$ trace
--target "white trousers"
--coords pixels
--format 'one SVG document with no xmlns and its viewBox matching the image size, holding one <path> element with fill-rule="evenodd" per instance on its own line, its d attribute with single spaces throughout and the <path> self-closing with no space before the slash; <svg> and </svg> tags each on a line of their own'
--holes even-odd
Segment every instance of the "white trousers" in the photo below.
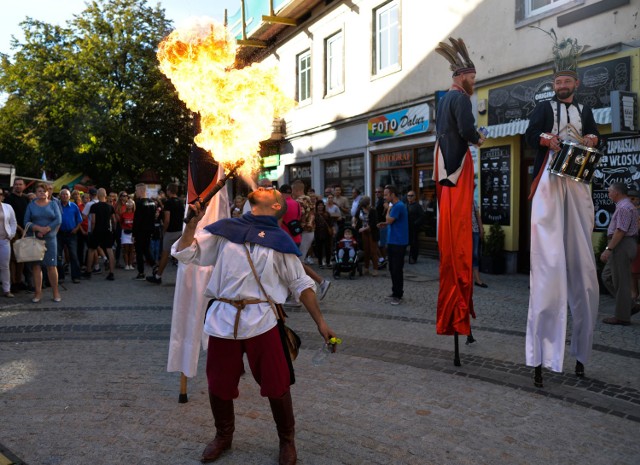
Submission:
<svg viewBox="0 0 640 465">
<path fill-rule="evenodd" d="M 313 242 L 314 238 L 314 233 L 312 230 L 311 232 L 303 231 L 301 235 L 301 243 L 299 247 L 301 254 L 302 254 L 300 258 L 304 261 L 309 250 Z"/>
<path fill-rule="evenodd" d="M 10 274 L 10 265 L 11 247 L 9 239 L 0 239 L 0 280 L 2 283 L 2 289 L 3 293 L 10 292 L 11 283 Z"/>
<path fill-rule="evenodd" d="M 570 354 L 585 365 L 590 361 L 594 329 L 598 311 L 599 291 L 595 259 L 591 237 L 594 224 L 594 208 L 589 185 L 549 173 L 545 167 L 532 203 L 531 224 L 531 259 L 530 292 L 526 338 L 526 365 L 535 367 L 541 365 L 556 372 L 562 372 L 567 324 L 567 304 L 573 318 Z"/>
</svg>

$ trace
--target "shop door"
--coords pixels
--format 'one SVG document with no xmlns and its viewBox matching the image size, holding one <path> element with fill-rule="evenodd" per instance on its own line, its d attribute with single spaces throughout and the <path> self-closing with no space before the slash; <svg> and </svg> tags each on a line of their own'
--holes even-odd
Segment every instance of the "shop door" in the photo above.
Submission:
<svg viewBox="0 0 640 465">
<path fill-rule="evenodd" d="M 425 221 L 422 227 L 421 233 L 419 234 L 420 250 L 430 256 L 438 256 L 437 243 L 437 215 L 436 192 L 436 183 L 432 180 L 433 172 L 433 165 L 421 166 L 417 167 L 417 188 L 416 193 L 420 203 L 425 213 Z"/>
<path fill-rule="evenodd" d="M 517 261 L 518 263 L 518 272 L 528 274 L 530 270 L 530 252 L 531 210 L 531 202 L 528 198 L 533 180 L 533 170 L 535 154 L 534 150 L 526 146 L 523 141 L 522 147 L 525 147 L 521 165 L 520 182 L 520 208 L 519 239 L 519 248 Z"/>
</svg>

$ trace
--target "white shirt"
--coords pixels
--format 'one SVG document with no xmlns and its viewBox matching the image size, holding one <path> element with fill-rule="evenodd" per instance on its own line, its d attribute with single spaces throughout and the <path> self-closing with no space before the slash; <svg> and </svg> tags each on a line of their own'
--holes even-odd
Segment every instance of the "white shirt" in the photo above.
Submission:
<svg viewBox="0 0 640 465">
<path fill-rule="evenodd" d="M 205 296 L 212 298 L 218 297 L 233 300 L 256 299 L 267 300 L 256 280 L 246 257 L 245 245 L 233 243 L 220 236 L 211 234 L 205 230 L 199 230 L 192 245 L 178 252 L 177 243 L 172 246 L 172 255 L 181 262 L 213 267 L 211 277 L 204 292 Z M 314 282 L 305 272 L 300 261 L 296 255 L 283 253 L 255 244 L 251 244 L 251 257 L 263 287 L 275 303 L 284 303 L 290 290 L 296 298 L 307 288 L 315 289 Z M 267 332 L 278 323 L 270 303 L 248 304 L 241 312 L 238 328 L 237 339 L 247 339 Z M 237 309 L 227 302 L 214 301 L 209 308 L 205 319 L 204 332 L 209 335 L 233 340 L 234 327 Z"/>
<path fill-rule="evenodd" d="M 83 209 L 82 213 L 83 217 L 87 217 L 88 218 L 91 207 L 93 204 L 97 203 L 97 200 L 90 200 L 90 201 L 86 203 Z M 88 221 L 88 232 L 92 231 L 91 221 Z"/>
<path fill-rule="evenodd" d="M 351 208 L 351 216 L 354 217 L 355 217 L 357 212 L 362 195 L 358 195 L 353 201 Z"/>
<path fill-rule="evenodd" d="M 2 220 L 0 223 L 4 233 L 4 237 L 7 239 L 11 239 L 15 236 L 17 228 L 17 224 L 16 220 L 15 213 L 11 205 L 3 203 L 0 203 L 2 211 Z"/>
</svg>

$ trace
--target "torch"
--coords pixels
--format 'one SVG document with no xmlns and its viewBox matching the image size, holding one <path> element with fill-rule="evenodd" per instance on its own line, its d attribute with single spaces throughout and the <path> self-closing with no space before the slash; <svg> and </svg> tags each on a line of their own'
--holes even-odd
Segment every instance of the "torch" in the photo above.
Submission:
<svg viewBox="0 0 640 465">
<path fill-rule="evenodd" d="M 193 201 L 192 204 L 198 203 L 201 209 L 205 208 L 211 200 L 225 185 L 227 180 L 232 179 L 236 177 L 238 169 L 244 164 L 244 160 L 242 159 L 237 161 L 225 175 L 218 180 L 213 188 L 204 198 L 200 198 L 200 196 Z M 194 210 L 189 210 L 183 222 L 188 223 L 195 215 Z"/>
</svg>

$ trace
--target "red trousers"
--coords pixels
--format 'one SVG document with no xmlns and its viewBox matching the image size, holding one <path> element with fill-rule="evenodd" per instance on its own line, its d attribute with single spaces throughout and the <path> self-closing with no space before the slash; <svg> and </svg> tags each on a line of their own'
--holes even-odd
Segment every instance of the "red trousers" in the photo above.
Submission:
<svg viewBox="0 0 640 465">
<path fill-rule="evenodd" d="M 472 298 L 473 292 L 472 263 L 473 250 L 472 243 L 472 205 L 473 201 L 474 169 L 471 155 L 468 151 L 464 160 L 461 174 L 455 187 L 442 186 L 439 182 L 436 187 L 439 208 L 438 227 L 438 242 L 440 254 L 440 285 L 437 306 L 437 334 L 451 335 L 456 334 L 470 335 L 470 315 L 475 317 Z"/>
<path fill-rule="evenodd" d="M 223 400 L 231 400 L 237 398 L 239 394 L 238 387 L 240 377 L 244 372 L 243 354 L 246 353 L 251 371 L 254 378 L 261 388 L 260 392 L 263 397 L 280 398 L 288 391 L 290 386 L 290 373 L 277 326 L 266 332 L 253 338 L 240 340 L 232 339 L 226 339 L 210 336 L 209 338 L 206 368 L 209 392 Z"/>
</svg>

